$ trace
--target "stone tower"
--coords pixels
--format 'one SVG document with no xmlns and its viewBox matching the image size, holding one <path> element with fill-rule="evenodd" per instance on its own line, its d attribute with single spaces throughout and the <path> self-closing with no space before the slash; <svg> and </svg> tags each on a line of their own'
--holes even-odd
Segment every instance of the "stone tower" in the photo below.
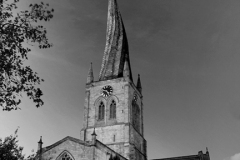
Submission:
<svg viewBox="0 0 240 160">
<path fill-rule="evenodd" d="M 94 81 L 92 66 L 90 68 L 87 80 L 86 89 L 86 95 L 84 107 L 84 125 L 81 131 L 81 139 L 85 141 L 92 141 L 92 134 L 95 128 L 97 139 L 115 151 L 128 159 L 135 160 L 147 160 L 146 141 L 144 138 L 143 125 L 143 114 L 142 91 L 140 77 L 138 77 L 137 85 L 135 85 L 133 81 L 129 55 L 127 38 L 123 22 L 118 7 L 116 0 L 109 0 L 107 30 L 106 45 L 103 57 L 101 69 L 98 81 Z"/>
</svg>

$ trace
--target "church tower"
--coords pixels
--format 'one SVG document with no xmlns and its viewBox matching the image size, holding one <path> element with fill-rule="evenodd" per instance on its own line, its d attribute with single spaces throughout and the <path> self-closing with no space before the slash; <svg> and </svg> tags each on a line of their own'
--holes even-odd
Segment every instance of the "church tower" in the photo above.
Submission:
<svg viewBox="0 0 240 160">
<path fill-rule="evenodd" d="M 91 65 L 87 79 L 86 90 L 86 94 L 84 108 L 84 125 L 81 131 L 81 139 L 85 141 L 91 141 L 93 132 L 97 134 L 96 138 L 104 144 L 123 156 L 130 160 L 147 160 L 146 141 L 144 138 L 143 125 L 143 111 L 142 92 L 142 88 L 139 75 L 137 82 L 137 85 L 134 84 L 132 76 L 127 38 L 123 22 L 121 17 L 116 0 L 109 0 L 106 45 L 104 53 L 100 72 L 98 80 L 94 82 L 92 65 Z"/>
</svg>

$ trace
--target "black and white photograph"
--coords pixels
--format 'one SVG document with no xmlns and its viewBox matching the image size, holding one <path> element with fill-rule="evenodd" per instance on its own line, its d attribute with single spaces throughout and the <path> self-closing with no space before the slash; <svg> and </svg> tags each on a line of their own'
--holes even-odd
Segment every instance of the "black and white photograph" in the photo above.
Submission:
<svg viewBox="0 0 240 160">
<path fill-rule="evenodd" d="M 240 160 L 240 0 L 235 0 L 0 0 L 0 160 Z"/>
</svg>

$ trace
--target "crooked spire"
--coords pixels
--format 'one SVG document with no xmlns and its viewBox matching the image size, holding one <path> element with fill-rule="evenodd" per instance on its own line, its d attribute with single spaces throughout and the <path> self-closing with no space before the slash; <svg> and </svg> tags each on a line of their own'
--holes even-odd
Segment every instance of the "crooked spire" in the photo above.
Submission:
<svg viewBox="0 0 240 160">
<path fill-rule="evenodd" d="M 128 43 L 126 34 L 123 22 L 121 16 L 121 15 L 118 9 L 117 1 L 115 0 L 109 0 L 108 13 L 107 31 L 106 38 L 106 44 L 103 59 L 99 77 L 99 80 L 103 80 L 112 79 L 116 78 L 123 77 L 124 68 L 124 64 L 127 58 L 127 62 L 129 67 L 130 79 L 132 80 L 131 66 L 130 65 L 129 54 Z"/>
<path fill-rule="evenodd" d="M 92 68 L 92 64 L 91 62 L 90 68 L 88 74 L 87 80 L 87 84 L 92 83 L 94 80 L 93 69 Z"/>
</svg>

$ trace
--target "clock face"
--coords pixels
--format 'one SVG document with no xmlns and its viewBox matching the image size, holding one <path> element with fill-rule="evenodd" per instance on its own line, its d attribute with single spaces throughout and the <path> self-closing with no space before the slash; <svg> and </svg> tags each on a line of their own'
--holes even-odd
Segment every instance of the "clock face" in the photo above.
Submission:
<svg viewBox="0 0 240 160">
<path fill-rule="evenodd" d="M 113 91 L 113 88 L 112 87 L 108 85 L 108 86 L 103 87 L 101 91 L 101 95 L 104 97 L 106 97 L 111 95 Z"/>
</svg>

